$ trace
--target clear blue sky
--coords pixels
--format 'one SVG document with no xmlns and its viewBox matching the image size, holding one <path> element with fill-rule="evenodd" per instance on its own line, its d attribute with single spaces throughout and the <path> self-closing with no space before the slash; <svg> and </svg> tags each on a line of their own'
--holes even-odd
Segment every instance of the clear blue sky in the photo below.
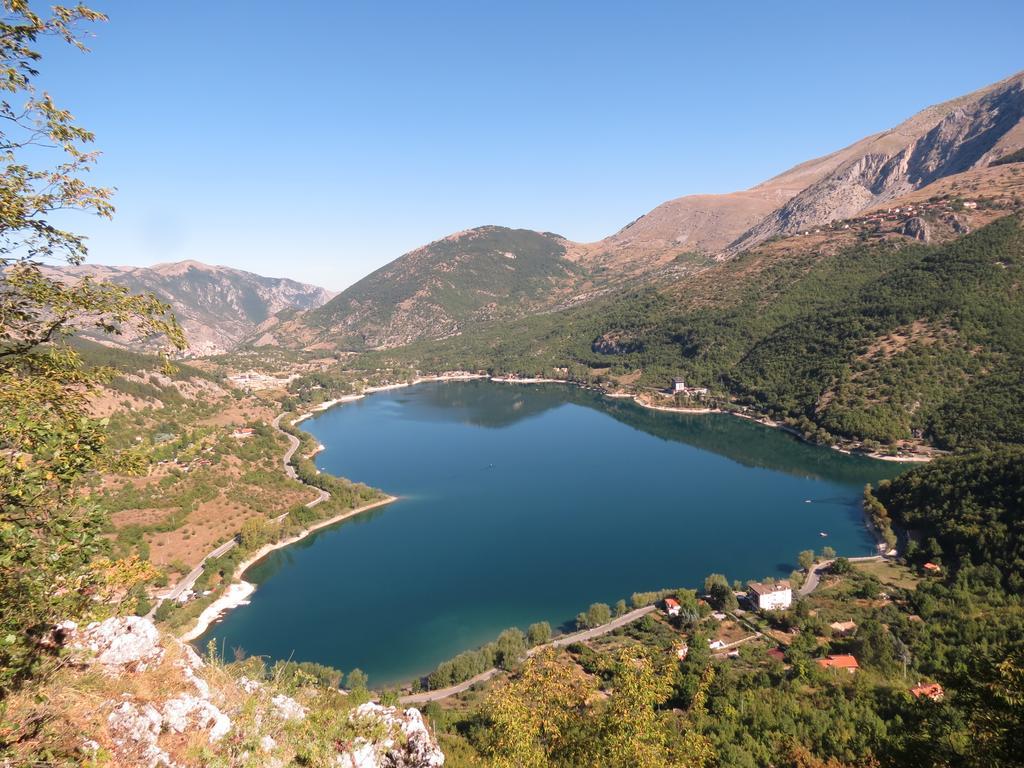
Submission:
<svg viewBox="0 0 1024 768">
<path fill-rule="evenodd" d="M 42 64 L 45 84 L 97 137 L 104 156 L 95 178 L 118 188 L 114 222 L 74 221 L 91 236 L 91 262 L 145 264 L 189 258 L 304 280 L 338 290 L 410 249 L 456 230 L 489 223 L 548 230 L 582 241 L 598 240 L 665 200 L 685 194 L 743 189 L 800 162 L 891 126 L 924 106 L 968 92 L 1024 68 L 1024 2 L 691 2 L 421 1 L 401 2 L 176 0 L 169 2 L 94 0 L 111 21 L 96 28 L 90 55 L 58 51 Z"/>
</svg>

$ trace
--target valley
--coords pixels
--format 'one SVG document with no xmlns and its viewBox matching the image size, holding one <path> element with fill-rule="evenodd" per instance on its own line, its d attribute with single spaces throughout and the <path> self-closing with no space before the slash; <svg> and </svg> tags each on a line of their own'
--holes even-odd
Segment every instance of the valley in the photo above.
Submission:
<svg viewBox="0 0 1024 768">
<path fill-rule="evenodd" d="M 0 282 L 0 765 L 413 768 L 547 766 L 801 768 L 1008 768 L 1020 762 L 1024 638 L 1024 73 L 1014 74 L 735 192 L 670 198 L 603 239 L 581 243 L 554 232 L 489 224 L 459 230 L 406 252 L 339 291 L 192 259 L 137 267 L 83 263 L 88 238 L 47 222 L 47 214 L 74 208 L 110 217 L 112 190 L 80 181 L 98 155 L 80 149 L 93 138 L 45 96 L 6 118 L 29 135 L 7 149 Z M 342 259 L 339 232 L 356 224 L 357 199 L 411 159 L 391 151 L 364 190 L 322 157 L 331 186 L 309 201 L 289 149 L 260 165 L 259 199 L 276 201 L 271 215 L 248 217 L 232 264 Z M 37 35 L 79 44 L 69 24 L 103 19 L 86 8 L 56 9 L 48 22 L 15 2 L 5 12 L 24 26 L 0 25 L 10 92 L 34 95 Z M 323 229 L 315 248 L 259 260 L 294 204 L 292 230 Z M 182 241 L 157 231 L 165 216 L 134 211 L 136 236 L 175 249 Z M 14 162 L 28 147 L 65 153 L 65 162 L 44 171 Z M 222 236 L 220 202 L 206 210 L 214 258 Z M 475 125 L 480 139 L 500 136 L 500 122 Z M 395 204 L 395 224 L 422 215 Z M 458 165 L 439 151 L 435 173 Z"/>
</svg>

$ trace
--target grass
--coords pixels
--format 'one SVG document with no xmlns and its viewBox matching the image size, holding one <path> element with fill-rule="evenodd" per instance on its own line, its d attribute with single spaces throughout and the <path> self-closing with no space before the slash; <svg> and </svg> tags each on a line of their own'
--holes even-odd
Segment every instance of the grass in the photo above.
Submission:
<svg viewBox="0 0 1024 768">
<path fill-rule="evenodd" d="M 909 590 L 914 590 L 921 579 L 907 566 L 886 560 L 879 561 L 859 562 L 853 564 L 857 571 L 873 576 L 886 586 Z"/>
</svg>

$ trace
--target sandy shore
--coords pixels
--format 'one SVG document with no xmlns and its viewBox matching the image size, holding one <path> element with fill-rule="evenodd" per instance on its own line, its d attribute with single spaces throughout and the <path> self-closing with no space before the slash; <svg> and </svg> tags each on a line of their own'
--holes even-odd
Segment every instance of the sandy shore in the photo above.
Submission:
<svg viewBox="0 0 1024 768">
<path fill-rule="evenodd" d="M 256 586 L 243 580 L 242 577 L 247 569 L 274 551 L 288 546 L 305 538 L 315 531 L 335 524 L 359 514 L 394 502 L 399 497 L 389 496 L 383 499 L 339 514 L 315 523 L 294 536 L 264 545 L 238 565 L 233 576 L 237 581 L 229 585 L 224 594 L 218 598 L 200 614 L 194 626 L 180 637 L 185 641 L 190 641 L 202 635 L 217 620 L 226 612 L 246 602 L 255 590 Z"/>
</svg>

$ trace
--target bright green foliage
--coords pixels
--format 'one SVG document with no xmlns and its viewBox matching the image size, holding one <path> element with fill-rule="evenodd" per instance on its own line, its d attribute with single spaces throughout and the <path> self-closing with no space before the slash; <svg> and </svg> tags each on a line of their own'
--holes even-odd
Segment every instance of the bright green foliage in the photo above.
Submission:
<svg viewBox="0 0 1024 768">
<path fill-rule="evenodd" d="M 892 481 L 882 483 L 876 492 L 877 500 L 900 525 L 915 530 L 925 545 L 919 552 L 918 561 L 942 558 L 944 566 L 956 568 L 965 563 L 988 564 L 999 569 L 1010 588 L 1016 592 L 1024 588 L 1024 449 L 1016 447 L 941 459 L 906 473 Z"/>
<path fill-rule="evenodd" d="M 577 616 L 576 623 L 578 629 L 587 629 L 596 627 L 608 623 L 611 619 L 611 609 L 607 604 L 601 603 L 595 603 L 590 606 L 586 612 L 582 612 Z"/>
<path fill-rule="evenodd" d="M 551 639 L 552 632 L 550 624 L 545 621 L 532 624 L 529 627 L 527 633 L 528 642 L 531 647 L 543 644 L 547 642 Z"/>
<path fill-rule="evenodd" d="M 86 252 L 82 238 L 54 227 L 47 217 L 57 209 L 77 209 L 110 216 L 109 191 L 86 186 L 77 175 L 91 167 L 93 156 L 81 149 L 93 136 L 73 123 L 72 117 L 35 89 L 40 54 L 34 45 L 43 37 L 56 37 L 78 46 L 75 24 L 103 18 L 83 6 L 53 9 L 50 17 L 37 16 L 26 3 L 6 0 L 0 30 L 0 87 L 11 99 L 0 102 L 0 114 L 5 118 L 0 143 L 5 162 L 0 180 L 0 695 L 31 675 L 44 651 L 39 642 L 57 619 L 79 617 L 99 606 L 92 596 L 103 593 L 110 578 L 124 582 L 135 568 L 97 567 L 105 545 L 100 537 L 105 516 L 79 498 L 80 483 L 89 473 L 114 466 L 118 459 L 106 451 L 104 424 L 87 416 L 85 397 L 106 372 L 83 369 L 77 352 L 65 342 L 74 327 L 85 325 L 108 333 L 129 325 L 144 334 L 164 334 L 173 346 L 184 347 L 184 339 L 168 308 L 154 297 L 130 296 L 123 290 L 86 280 L 66 286 L 42 274 L 40 260 L 50 256 L 80 262 Z M 43 161 L 48 153 L 37 146 L 46 143 L 57 159 L 50 167 L 31 167 L 26 160 Z M 120 461 L 120 472 L 139 468 L 136 461 Z"/>
<path fill-rule="evenodd" d="M 901 243 L 859 244 L 833 254 L 795 251 L 766 257 L 754 250 L 688 280 L 685 287 L 668 285 L 618 292 L 564 311 L 467 329 L 455 339 L 413 344 L 403 349 L 367 355 L 361 366 L 371 369 L 390 364 L 432 370 L 475 369 L 531 375 L 563 365 L 578 381 L 602 383 L 609 374 L 643 373 L 637 384 L 662 387 L 676 374 L 719 395 L 784 419 L 811 438 L 827 442 L 838 437 L 883 443 L 920 434 L 943 447 L 960 448 L 987 442 L 1024 443 L 1024 305 L 1020 291 L 1024 266 L 1024 236 L 1018 216 L 1010 215 L 952 243 L 929 246 Z"/>
</svg>

